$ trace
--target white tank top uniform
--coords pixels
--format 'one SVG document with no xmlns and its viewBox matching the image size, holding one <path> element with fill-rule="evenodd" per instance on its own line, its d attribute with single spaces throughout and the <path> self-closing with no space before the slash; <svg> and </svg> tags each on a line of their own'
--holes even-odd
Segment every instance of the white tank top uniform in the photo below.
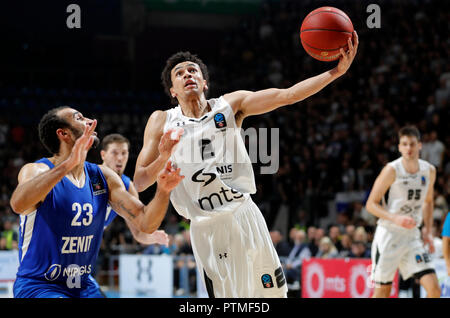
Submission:
<svg viewBox="0 0 450 318">
<path fill-rule="evenodd" d="M 389 189 L 387 201 L 383 203 L 385 209 L 390 213 L 409 216 L 413 218 L 416 223 L 416 227 L 409 229 L 401 227 L 386 219 L 379 219 L 373 242 L 371 251 L 372 261 L 372 279 L 377 283 L 385 284 L 393 281 L 397 267 L 399 270 L 404 280 L 415 274 L 420 276 L 433 271 L 430 265 L 431 260 L 424 247 L 419 228 L 423 219 L 423 204 L 426 197 L 430 182 L 430 174 L 431 164 L 423 160 L 419 159 L 419 169 L 417 173 L 412 174 L 407 172 L 402 163 L 402 157 L 401 157 L 387 164 L 395 169 L 396 176 L 395 180 Z"/>
<path fill-rule="evenodd" d="M 186 178 L 171 192 L 171 202 L 178 213 L 191 221 L 190 228 L 191 242 L 198 269 L 201 274 L 210 297 L 286 297 L 287 287 L 279 259 L 272 242 L 264 218 L 250 196 L 256 190 L 252 165 L 241 136 L 241 130 L 236 124 L 232 108 L 223 97 L 207 100 L 211 110 L 200 118 L 191 118 L 184 116 L 180 106 L 168 110 L 163 132 L 181 126 L 185 131 L 170 159 Z"/>
</svg>

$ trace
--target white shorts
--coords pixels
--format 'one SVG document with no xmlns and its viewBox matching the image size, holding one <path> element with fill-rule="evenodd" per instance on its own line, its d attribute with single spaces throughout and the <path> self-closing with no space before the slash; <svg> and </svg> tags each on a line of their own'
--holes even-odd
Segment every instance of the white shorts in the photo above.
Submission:
<svg viewBox="0 0 450 318">
<path fill-rule="evenodd" d="M 391 284 L 394 278 L 396 270 L 398 269 L 403 279 L 407 279 L 415 274 L 425 274 L 435 272 L 430 262 L 431 258 L 424 248 L 424 244 L 421 239 L 419 229 L 415 228 L 410 230 L 403 229 L 399 229 L 378 225 L 375 234 L 371 249 L 372 267 L 372 280 L 377 284 Z"/>
<path fill-rule="evenodd" d="M 200 222 L 191 222 L 190 232 L 192 246 L 198 269 L 210 297 L 225 298 L 240 298 L 287 297 L 287 286 L 284 274 L 277 254 L 270 237 L 266 223 L 259 209 L 253 201 L 250 199 L 240 206 L 238 210 L 232 213 L 221 214 Z"/>
</svg>

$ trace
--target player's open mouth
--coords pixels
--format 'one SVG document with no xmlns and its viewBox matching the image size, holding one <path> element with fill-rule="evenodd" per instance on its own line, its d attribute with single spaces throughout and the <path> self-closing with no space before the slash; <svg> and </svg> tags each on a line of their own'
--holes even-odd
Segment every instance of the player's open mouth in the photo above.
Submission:
<svg viewBox="0 0 450 318">
<path fill-rule="evenodd" d="M 185 88 L 193 88 L 197 87 L 197 84 L 193 81 L 187 81 L 185 84 Z"/>
</svg>

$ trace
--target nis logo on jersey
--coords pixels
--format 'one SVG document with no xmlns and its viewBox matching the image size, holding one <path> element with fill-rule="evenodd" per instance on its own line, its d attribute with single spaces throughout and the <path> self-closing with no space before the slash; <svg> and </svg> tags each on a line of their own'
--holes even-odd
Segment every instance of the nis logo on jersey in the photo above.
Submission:
<svg viewBox="0 0 450 318">
<path fill-rule="evenodd" d="M 68 266 L 62 269 L 61 265 L 59 264 L 52 264 L 48 269 L 44 275 L 45 279 L 49 281 L 54 281 L 60 277 L 62 272 L 62 277 L 73 277 L 91 273 L 92 271 L 91 265 L 84 265 L 80 266 L 75 264 L 68 265 Z"/>
</svg>

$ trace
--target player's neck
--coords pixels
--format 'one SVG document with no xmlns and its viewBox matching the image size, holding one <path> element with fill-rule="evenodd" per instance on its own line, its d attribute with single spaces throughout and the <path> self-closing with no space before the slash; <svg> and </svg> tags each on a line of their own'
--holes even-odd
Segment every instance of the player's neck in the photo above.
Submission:
<svg viewBox="0 0 450 318">
<path fill-rule="evenodd" d="M 209 111 L 211 110 L 206 99 L 203 94 L 199 97 L 186 99 L 187 100 L 182 100 L 179 102 L 183 115 L 187 117 L 195 118 L 199 118 Z"/>
<path fill-rule="evenodd" d="M 403 157 L 402 158 L 402 162 L 403 166 L 406 171 L 407 172 L 412 174 L 417 173 L 417 172 L 419 169 L 419 162 L 418 158 L 411 159 L 407 159 Z"/>
<path fill-rule="evenodd" d="M 76 180 L 83 179 L 84 173 L 84 165 L 85 161 L 82 161 L 79 165 L 75 166 L 67 175 L 73 176 L 71 177 Z M 57 166 L 63 162 L 69 157 L 70 153 L 68 153 L 64 151 L 59 151 L 61 152 L 48 159 L 56 166 Z"/>
</svg>

